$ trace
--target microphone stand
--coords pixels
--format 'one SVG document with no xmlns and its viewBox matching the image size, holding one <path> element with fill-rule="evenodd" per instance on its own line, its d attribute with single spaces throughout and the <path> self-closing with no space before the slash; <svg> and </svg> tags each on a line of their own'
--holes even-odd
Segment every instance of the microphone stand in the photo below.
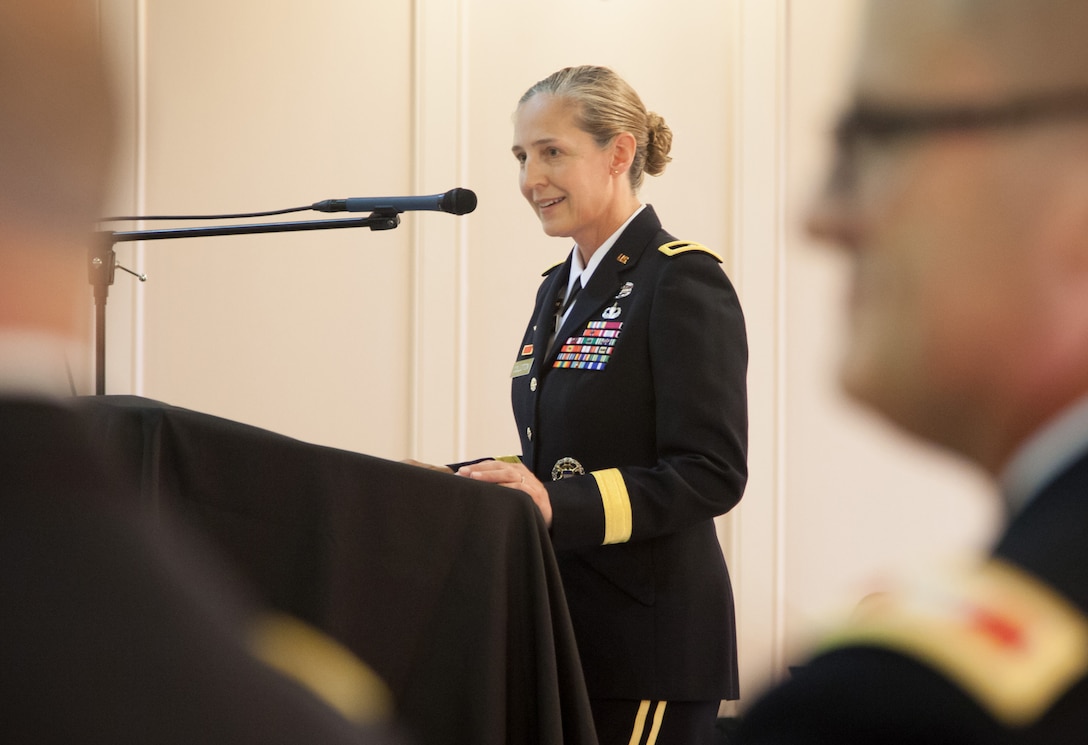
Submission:
<svg viewBox="0 0 1088 745">
<path fill-rule="evenodd" d="M 95 307 L 96 395 L 105 395 L 105 342 L 106 318 L 105 311 L 109 288 L 113 284 L 117 265 L 114 244 L 121 242 L 197 237 L 368 227 L 372 230 L 386 230 L 396 228 L 400 223 L 399 213 L 394 209 L 379 209 L 361 218 L 233 225 L 115 232 L 111 231 L 100 231 L 89 252 L 89 280 L 92 285 Z M 146 277 L 119 267 L 144 281 Z"/>
</svg>

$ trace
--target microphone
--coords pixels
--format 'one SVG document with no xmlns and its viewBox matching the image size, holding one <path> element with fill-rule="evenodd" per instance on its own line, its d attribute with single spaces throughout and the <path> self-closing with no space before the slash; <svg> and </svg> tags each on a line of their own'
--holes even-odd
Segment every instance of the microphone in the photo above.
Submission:
<svg viewBox="0 0 1088 745">
<path fill-rule="evenodd" d="M 398 213 L 408 211 L 440 211 L 462 216 L 475 210 L 477 203 L 477 196 L 472 190 L 461 188 L 454 188 L 444 193 L 425 196 L 393 197 L 371 197 L 324 200 L 311 205 L 311 209 L 324 212 L 372 212 L 378 210 L 390 210 Z"/>
</svg>

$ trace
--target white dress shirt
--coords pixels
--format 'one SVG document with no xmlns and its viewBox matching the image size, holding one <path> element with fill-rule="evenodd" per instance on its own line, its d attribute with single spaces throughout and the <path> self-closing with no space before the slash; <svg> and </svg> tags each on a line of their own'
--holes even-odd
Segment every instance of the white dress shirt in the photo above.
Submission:
<svg viewBox="0 0 1088 745">
<path fill-rule="evenodd" d="M 1029 438 L 1016 452 L 1001 474 L 1000 484 L 1008 502 L 1012 514 L 1019 512 L 1024 506 L 1077 458 L 1088 449 L 1088 395 L 1053 419 Z"/>
</svg>

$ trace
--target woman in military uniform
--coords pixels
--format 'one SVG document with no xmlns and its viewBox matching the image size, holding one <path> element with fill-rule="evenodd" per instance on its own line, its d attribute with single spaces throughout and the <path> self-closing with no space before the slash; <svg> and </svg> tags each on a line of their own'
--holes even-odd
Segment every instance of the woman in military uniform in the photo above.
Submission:
<svg viewBox="0 0 1088 745">
<path fill-rule="evenodd" d="M 678 240 L 663 229 L 652 207 L 636 197 L 645 173 L 659 175 L 667 164 L 672 134 L 661 117 L 647 111 L 636 92 L 608 68 L 566 67 L 531 87 L 516 110 L 513 153 L 519 165 L 520 188 L 548 235 L 572 239 L 575 245 L 566 260 L 546 273 L 512 370 L 513 409 L 522 444 L 522 455 L 459 466 L 459 475 L 521 489 L 531 495 L 549 527 L 558 558 L 601 743 L 712 743 L 719 702 L 738 695 L 732 591 L 713 521 L 740 501 L 747 475 L 746 331 L 738 298 L 715 253 L 700 244 Z"/>
</svg>

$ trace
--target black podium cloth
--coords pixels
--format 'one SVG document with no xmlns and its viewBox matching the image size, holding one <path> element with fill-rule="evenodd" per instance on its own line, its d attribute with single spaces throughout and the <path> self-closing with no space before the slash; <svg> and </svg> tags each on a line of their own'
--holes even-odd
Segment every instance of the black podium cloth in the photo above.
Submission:
<svg viewBox="0 0 1088 745">
<path fill-rule="evenodd" d="M 591 715 L 561 583 L 545 526 L 531 500 L 523 493 L 370 456 L 306 443 L 236 422 L 134 396 L 99 396 L 77 399 L 93 427 L 120 458 L 122 471 L 151 508 L 167 505 L 217 544 L 267 604 L 302 618 L 342 642 L 381 675 L 393 691 L 400 720 L 421 745 L 437 743 L 484 745 L 504 743 L 595 744 Z"/>
</svg>

